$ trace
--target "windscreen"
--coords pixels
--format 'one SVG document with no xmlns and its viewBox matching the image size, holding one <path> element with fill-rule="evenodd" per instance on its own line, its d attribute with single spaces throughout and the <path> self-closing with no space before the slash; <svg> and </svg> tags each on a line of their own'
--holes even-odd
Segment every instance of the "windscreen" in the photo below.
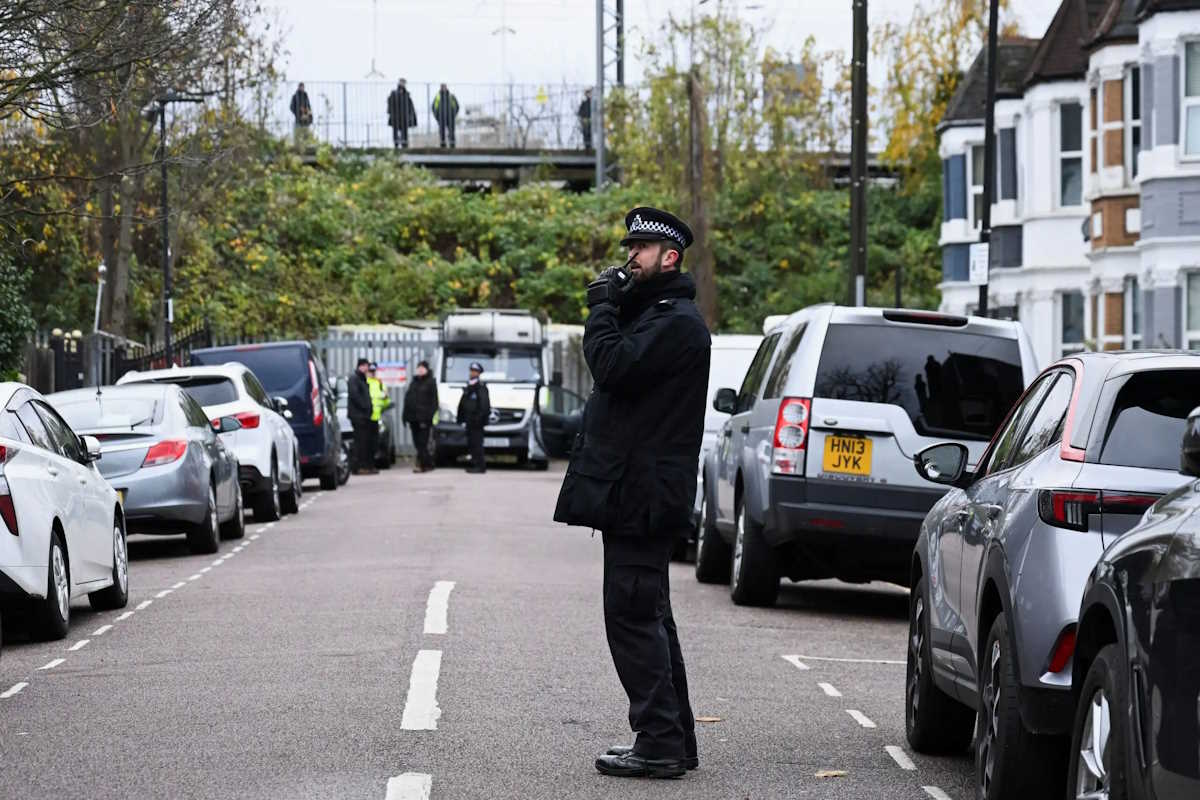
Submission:
<svg viewBox="0 0 1200 800">
<path fill-rule="evenodd" d="M 815 386 L 815 397 L 897 405 L 906 410 L 918 435 L 988 441 L 1025 387 L 1017 340 L 941 329 L 937 330 L 887 325 L 858 325 L 836 324 L 829 327 L 818 368 Z"/>
<path fill-rule="evenodd" d="M 469 367 L 472 362 L 479 362 L 484 369 L 483 381 L 494 383 L 535 383 L 541 380 L 540 351 L 536 349 L 497 347 L 477 347 L 469 349 L 447 351 L 444 360 L 442 381 L 447 382 L 457 382 L 464 383 L 469 380 Z"/>
<path fill-rule="evenodd" d="M 1175 471 L 1180 468 L 1180 448 L 1188 414 L 1200 404 L 1200 370 L 1170 370 L 1140 373 L 1131 376 L 1119 392 L 1109 419 L 1107 431 L 1099 461 L 1103 464 Z"/>
<path fill-rule="evenodd" d="M 706 431 L 719 427 L 728 416 L 712 408 L 712 398 L 719 388 L 731 388 L 736 391 L 741 385 L 757 350 L 757 346 L 746 348 L 713 348 L 711 354 L 705 423 Z"/>
<path fill-rule="evenodd" d="M 53 405 L 74 431 L 81 433 L 93 430 L 116 428 L 133 428 L 158 425 L 162 421 L 164 406 L 161 394 L 152 395 L 115 396 L 107 395 L 81 397 L 65 401 L 56 400 Z"/>
<path fill-rule="evenodd" d="M 197 376 L 184 379 L 178 379 L 169 381 L 181 387 L 190 397 L 203 407 L 235 402 L 238 398 L 236 387 L 231 379 L 220 377 L 203 377 Z"/>
<path fill-rule="evenodd" d="M 302 393 L 298 386 L 309 378 L 304 348 L 300 346 L 252 348 L 203 352 L 194 352 L 191 359 L 195 365 L 218 365 L 233 361 L 244 364 L 253 372 L 270 395 L 286 395 L 293 392 Z"/>
</svg>

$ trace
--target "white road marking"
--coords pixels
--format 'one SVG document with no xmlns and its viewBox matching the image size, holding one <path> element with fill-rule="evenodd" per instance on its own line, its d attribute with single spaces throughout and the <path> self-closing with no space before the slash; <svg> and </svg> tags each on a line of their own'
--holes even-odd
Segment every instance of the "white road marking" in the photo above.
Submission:
<svg viewBox="0 0 1200 800">
<path fill-rule="evenodd" d="M 842 693 L 829 683 L 823 682 L 819 682 L 818 685 L 827 696 L 834 697 L 841 697 Z"/>
<path fill-rule="evenodd" d="M 858 710 L 847 709 L 847 713 L 864 728 L 873 729 L 877 727 L 877 725 Z"/>
<path fill-rule="evenodd" d="M 187 581 L 194 581 L 202 578 L 204 574 L 200 573 L 196 573 L 188 577 Z"/>
<path fill-rule="evenodd" d="M 795 666 L 802 671 L 807 671 L 810 669 L 807 664 L 800 660 L 800 656 L 794 655 L 783 655 L 782 658 Z"/>
<path fill-rule="evenodd" d="M 385 800 L 429 800 L 432 786 L 432 776 L 428 774 L 414 773 L 410 772 L 388 779 Z"/>
<path fill-rule="evenodd" d="M 923 786 L 922 789 L 934 800 L 951 800 L 950 796 L 940 788 L 936 786 Z"/>
<path fill-rule="evenodd" d="M 266 526 L 262 526 L 260 527 L 255 529 L 255 535 L 261 534 L 267 530 Z"/>
<path fill-rule="evenodd" d="M 155 596 L 156 599 L 161 599 L 172 593 L 173 589 L 166 589 L 157 593 Z"/>
<path fill-rule="evenodd" d="M 420 650 L 414 660 L 407 697 L 400 727 L 405 730 L 436 730 L 441 711 L 437 703 L 436 695 L 442 652 L 438 650 Z"/>
<path fill-rule="evenodd" d="M 181 581 L 174 584 L 170 589 L 175 590 L 182 588 L 186 585 L 187 582 Z"/>
<path fill-rule="evenodd" d="M 891 757 L 901 769 L 909 771 L 916 770 L 916 766 L 909 756 L 900 746 L 888 745 L 884 749 Z"/>
<path fill-rule="evenodd" d="M 53 669 L 65 662 L 66 658 L 57 658 L 52 660 L 46 664 L 38 668 L 38 670 L 48 670 Z"/>
<path fill-rule="evenodd" d="M 211 571 L 212 567 L 211 566 L 207 566 L 205 567 L 200 569 L 199 572 L 200 574 L 204 574 L 210 571 Z"/>
<path fill-rule="evenodd" d="M 124 621 L 134 615 L 135 612 L 133 610 L 129 610 L 124 612 L 116 618 L 116 622 Z"/>
<path fill-rule="evenodd" d="M 256 540 L 258 539 L 260 534 L 257 534 L 257 533 L 249 537 L 251 541 Z"/>
<path fill-rule="evenodd" d="M 241 545 L 234 548 L 233 553 L 237 553 L 242 551 L 244 549 L 244 545 Z"/>
<path fill-rule="evenodd" d="M 113 626 L 110 624 L 106 624 L 95 630 L 92 634 L 92 636 L 100 636 L 111 630 Z"/>
<path fill-rule="evenodd" d="M 71 646 L 68 650 L 70 652 L 78 651 L 88 644 L 90 641 L 90 639 L 82 639 Z"/>
<path fill-rule="evenodd" d="M 803 659 L 813 661 L 844 663 L 869 664 L 906 665 L 907 661 L 899 660 L 873 659 L 845 658 L 823 657 L 805 655 L 798 655 L 794 656 L 783 656 L 787 659 Z"/>
<path fill-rule="evenodd" d="M 215 567 L 219 566 L 224 562 L 224 558 L 220 558 L 213 561 L 210 566 Z"/>
<path fill-rule="evenodd" d="M 19 682 L 3 692 L 0 692 L 0 699 L 7 699 L 17 694 L 29 685 L 27 682 Z"/>
<path fill-rule="evenodd" d="M 145 600 L 140 603 L 136 606 L 136 610 L 140 611 L 143 610 L 151 605 L 153 601 L 151 600 Z"/>
<path fill-rule="evenodd" d="M 447 617 L 449 596 L 456 583 L 452 581 L 437 581 L 428 596 L 424 627 L 424 634 L 445 634 L 447 630 Z"/>
</svg>

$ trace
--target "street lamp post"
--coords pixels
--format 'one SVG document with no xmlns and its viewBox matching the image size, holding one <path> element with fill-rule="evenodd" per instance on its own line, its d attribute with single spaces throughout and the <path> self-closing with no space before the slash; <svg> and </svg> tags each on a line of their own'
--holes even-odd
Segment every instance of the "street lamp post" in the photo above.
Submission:
<svg viewBox="0 0 1200 800">
<path fill-rule="evenodd" d="M 998 14 L 999 0 L 990 0 L 989 21 L 986 52 L 987 70 L 985 124 L 984 180 L 983 203 L 980 237 L 980 242 L 987 244 L 988 271 L 990 271 L 991 206 L 994 201 L 996 185 L 995 108 L 997 88 L 997 58 Z M 979 286 L 978 306 L 977 313 L 981 316 L 988 316 L 988 279 Z"/>
</svg>

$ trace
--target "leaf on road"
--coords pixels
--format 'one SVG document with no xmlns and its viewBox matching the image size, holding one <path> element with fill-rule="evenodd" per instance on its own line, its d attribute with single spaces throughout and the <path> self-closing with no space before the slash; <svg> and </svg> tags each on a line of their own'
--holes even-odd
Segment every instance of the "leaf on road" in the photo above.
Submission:
<svg viewBox="0 0 1200 800">
<path fill-rule="evenodd" d="M 836 778 L 845 777 L 848 773 L 844 770 L 822 770 L 815 773 L 815 778 Z"/>
<path fill-rule="evenodd" d="M 704 723 L 713 723 L 723 721 L 723 718 L 715 716 L 700 716 L 696 717 L 694 721 Z"/>
</svg>

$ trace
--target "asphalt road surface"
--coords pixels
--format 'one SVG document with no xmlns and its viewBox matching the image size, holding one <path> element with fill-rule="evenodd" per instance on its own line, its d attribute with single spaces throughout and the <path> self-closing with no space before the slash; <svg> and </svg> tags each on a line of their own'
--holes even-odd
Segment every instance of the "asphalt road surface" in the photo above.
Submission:
<svg viewBox="0 0 1200 800">
<path fill-rule="evenodd" d="M 903 702 L 907 593 L 889 585 L 787 584 L 775 610 L 734 607 L 725 587 L 697 584 L 689 564 L 672 566 L 673 599 L 698 723 L 701 768 L 674 782 L 601 777 L 592 762 L 609 744 L 629 741 L 627 707 L 607 651 L 601 618 L 601 539 L 549 520 L 562 473 L 494 469 L 481 476 L 448 469 L 417 475 L 400 467 L 377 476 L 357 477 L 335 493 L 306 492 L 301 513 L 268 526 L 250 522 L 244 542 L 224 542 L 218 556 L 191 556 L 180 538 L 130 537 L 131 601 L 125 612 L 96 613 L 77 600 L 69 639 L 59 642 L 6 641 L 0 663 L 0 797 L 339 799 L 494 798 L 971 798 L 970 756 L 932 759 L 909 753 L 904 735 Z"/>
</svg>

